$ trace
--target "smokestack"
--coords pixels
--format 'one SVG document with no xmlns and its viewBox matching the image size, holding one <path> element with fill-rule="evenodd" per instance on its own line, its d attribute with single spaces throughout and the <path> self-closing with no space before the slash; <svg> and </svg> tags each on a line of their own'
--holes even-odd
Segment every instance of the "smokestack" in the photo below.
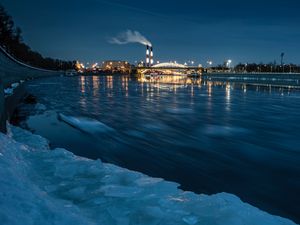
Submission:
<svg viewBox="0 0 300 225">
<path fill-rule="evenodd" d="M 153 48 L 151 45 L 150 52 L 150 66 L 152 66 L 154 62 L 153 57 Z"/>
<path fill-rule="evenodd" d="M 150 58 L 149 49 L 149 45 L 147 45 L 146 48 L 146 67 L 148 67 L 150 63 Z"/>
</svg>

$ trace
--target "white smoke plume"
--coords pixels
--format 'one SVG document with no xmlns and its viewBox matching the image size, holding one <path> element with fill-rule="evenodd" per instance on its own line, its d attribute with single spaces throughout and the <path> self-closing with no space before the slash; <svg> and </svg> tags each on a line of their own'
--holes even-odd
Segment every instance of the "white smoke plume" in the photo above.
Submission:
<svg viewBox="0 0 300 225">
<path fill-rule="evenodd" d="M 139 32 L 137 31 L 126 30 L 128 31 L 121 33 L 116 37 L 111 38 L 109 41 L 109 42 L 113 44 L 117 44 L 121 45 L 131 43 L 140 43 L 140 44 L 152 46 L 151 42 Z"/>
</svg>

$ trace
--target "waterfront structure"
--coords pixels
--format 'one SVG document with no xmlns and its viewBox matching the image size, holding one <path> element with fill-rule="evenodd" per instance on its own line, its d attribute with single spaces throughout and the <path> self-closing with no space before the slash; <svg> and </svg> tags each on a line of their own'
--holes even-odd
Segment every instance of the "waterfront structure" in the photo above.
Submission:
<svg viewBox="0 0 300 225">
<path fill-rule="evenodd" d="M 153 52 L 153 48 L 152 44 L 150 47 L 150 45 L 146 45 L 146 62 L 145 66 L 147 67 L 151 67 L 154 63 Z"/>
<path fill-rule="evenodd" d="M 138 69 L 138 73 L 142 75 L 174 75 L 174 76 L 178 75 L 182 76 L 183 75 L 189 75 L 193 76 L 202 74 L 203 67 L 190 67 L 186 65 L 177 63 L 175 62 L 165 62 L 163 63 L 159 63 L 150 67 L 139 67 Z"/>
<path fill-rule="evenodd" d="M 102 70 L 107 72 L 118 73 L 130 73 L 131 69 L 131 65 L 126 61 L 110 60 L 106 61 L 104 61 L 102 65 Z"/>
</svg>

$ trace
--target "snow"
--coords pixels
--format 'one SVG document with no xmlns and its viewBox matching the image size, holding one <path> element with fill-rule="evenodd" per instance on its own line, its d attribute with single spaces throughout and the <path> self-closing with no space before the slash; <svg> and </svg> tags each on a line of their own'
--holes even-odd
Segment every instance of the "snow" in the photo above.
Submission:
<svg viewBox="0 0 300 225">
<path fill-rule="evenodd" d="M 4 91 L 5 96 L 11 96 L 14 92 L 14 91 L 19 85 L 19 83 L 13 83 L 12 82 L 11 87 L 5 88 Z"/>
<path fill-rule="evenodd" d="M 7 88 L 5 89 L 4 90 L 4 94 L 7 95 L 12 95 L 14 90 L 13 88 Z"/>
<path fill-rule="evenodd" d="M 14 83 L 10 85 L 12 86 L 11 87 L 14 89 L 18 87 L 19 85 L 19 83 Z"/>
<path fill-rule="evenodd" d="M 103 163 L 99 160 L 90 160 L 76 156 L 64 149 L 49 150 L 48 143 L 44 138 L 15 127 L 9 126 L 9 135 L 0 134 L 0 217 L 1 224 L 118 224 L 122 225 L 139 224 L 147 225 L 164 224 L 186 224 L 193 225 L 197 224 L 232 225 L 293 225 L 293 221 L 276 216 L 271 215 L 243 202 L 236 196 L 224 193 L 209 196 L 204 194 L 199 195 L 178 189 L 178 184 L 165 181 L 159 178 L 154 178 L 109 164 Z"/>
</svg>

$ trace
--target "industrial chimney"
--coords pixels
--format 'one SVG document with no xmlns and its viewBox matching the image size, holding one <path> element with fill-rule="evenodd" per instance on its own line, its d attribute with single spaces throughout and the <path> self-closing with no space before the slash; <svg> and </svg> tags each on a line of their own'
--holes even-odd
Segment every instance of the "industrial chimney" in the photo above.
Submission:
<svg viewBox="0 0 300 225">
<path fill-rule="evenodd" d="M 153 48 L 151 45 L 150 50 L 150 66 L 152 66 L 154 62 L 153 57 Z"/>
<path fill-rule="evenodd" d="M 146 48 L 146 65 L 144 66 L 148 67 L 150 63 L 150 58 L 149 49 L 149 45 L 147 45 Z"/>
</svg>

